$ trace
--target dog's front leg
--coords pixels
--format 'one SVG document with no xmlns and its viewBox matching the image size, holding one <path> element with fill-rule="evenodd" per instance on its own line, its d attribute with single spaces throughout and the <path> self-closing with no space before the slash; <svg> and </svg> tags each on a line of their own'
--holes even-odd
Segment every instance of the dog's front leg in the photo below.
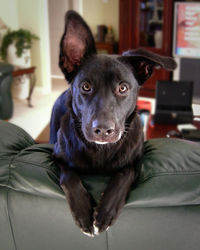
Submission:
<svg viewBox="0 0 200 250">
<path fill-rule="evenodd" d="M 107 187 L 105 191 L 102 195 L 100 202 L 94 213 L 94 222 L 95 234 L 98 234 L 106 230 L 115 222 L 125 203 L 127 196 L 127 195 L 134 180 L 135 172 L 133 168 L 126 168 L 116 174 L 111 180 L 110 184 Z"/>
<path fill-rule="evenodd" d="M 65 169 L 61 164 L 60 184 L 66 196 L 71 212 L 76 224 L 79 226 L 82 232 L 90 236 L 94 236 L 93 223 L 93 211 L 94 201 L 90 194 L 87 192 L 82 183 L 78 175 L 72 171 Z"/>
</svg>

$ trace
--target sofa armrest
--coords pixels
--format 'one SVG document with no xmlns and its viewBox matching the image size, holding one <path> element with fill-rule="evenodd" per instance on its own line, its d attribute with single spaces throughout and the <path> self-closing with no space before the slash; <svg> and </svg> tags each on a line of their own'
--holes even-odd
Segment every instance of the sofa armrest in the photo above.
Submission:
<svg viewBox="0 0 200 250">
<path fill-rule="evenodd" d="M 6 122 L 0 122 L 0 195 L 0 233 L 0 245 L 5 249 L 39 249 L 43 250 L 48 249 L 108 249 L 132 249 L 132 244 L 135 244 L 137 250 L 156 249 L 197 249 L 200 243 L 198 234 L 200 227 L 200 149 L 199 144 L 181 140 L 171 139 L 156 139 L 145 142 L 145 149 L 144 154 L 138 165 L 140 172 L 137 184 L 131 190 L 124 209 L 116 224 L 108 231 L 92 239 L 82 234 L 74 222 L 71 215 L 63 192 L 59 186 L 59 170 L 51 158 L 53 146 L 49 144 L 36 144 L 32 138 L 23 130 Z M 97 201 L 109 181 L 109 176 L 82 176 L 83 183 Z M 161 247 L 163 241 L 169 242 Z M 187 240 L 183 237 L 187 233 Z"/>
</svg>

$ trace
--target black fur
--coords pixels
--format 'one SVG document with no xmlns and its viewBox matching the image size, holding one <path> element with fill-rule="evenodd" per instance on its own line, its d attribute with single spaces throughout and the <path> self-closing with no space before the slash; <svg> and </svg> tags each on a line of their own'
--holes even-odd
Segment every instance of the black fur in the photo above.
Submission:
<svg viewBox="0 0 200 250">
<path fill-rule="evenodd" d="M 69 11 L 66 15 L 65 31 L 61 39 L 60 48 L 60 68 L 72 87 L 59 97 L 53 109 L 51 121 L 51 143 L 55 143 L 54 152 L 54 156 L 61 169 L 60 180 L 60 184 L 66 195 L 71 211 L 76 223 L 85 234 L 93 235 L 104 231 L 115 222 L 125 203 L 126 198 L 131 186 L 134 183 L 136 175 L 135 169 L 137 160 L 140 158 L 143 152 L 143 134 L 139 116 L 136 111 L 136 105 L 139 86 L 151 76 L 154 67 L 161 67 L 171 70 L 175 68 L 175 62 L 170 57 L 163 57 L 147 51 L 143 50 L 128 51 L 121 56 L 116 56 L 97 55 L 93 38 L 87 25 L 81 17 L 73 11 Z M 99 203 L 100 204 L 96 204 L 83 185 L 78 174 L 94 174 L 111 175 L 112 177 L 110 182 L 103 194 Z"/>
</svg>

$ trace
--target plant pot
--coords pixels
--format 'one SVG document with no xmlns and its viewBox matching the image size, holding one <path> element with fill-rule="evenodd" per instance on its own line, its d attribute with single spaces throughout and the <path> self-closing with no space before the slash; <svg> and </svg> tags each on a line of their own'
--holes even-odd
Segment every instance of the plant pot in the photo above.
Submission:
<svg viewBox="0 0 200 250">
<path fill-rule="evenodd" d="M 12 43 L 12 44 L 8 46 L 7 53 L 7 57 L 6 61 L 11 64 L 15 66 L 18 66 L 22 68 L 27 68 L 31 66 L 31 58 L 30 49 L 28 49 L 24 50 L 24 51 L 21 57 L 18 57 L 16 53 L 16 48 L 14 43 Z"/>
</svg>

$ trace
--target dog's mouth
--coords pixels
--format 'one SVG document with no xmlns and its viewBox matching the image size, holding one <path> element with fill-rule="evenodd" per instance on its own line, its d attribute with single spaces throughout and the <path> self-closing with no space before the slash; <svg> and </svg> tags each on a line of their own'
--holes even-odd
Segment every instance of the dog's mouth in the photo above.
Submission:
<svg viewBox="0 0 200 250">
<path fill-rule="evenodd" d="M 117 135 L 119 136 L 115 136 L 114 138 L 107 139 L 106 137 L 104 140 L 104 138 L 101 140 L 95 140 L 94 142 L 97 144 L 101 144 L 102 145 L 111 143 L 115 143 L 119 141 L 121 138 L 122 132 L 121 132 Z"/>
<path fill-rule="evenodd" d="M 97 144 L 99 144 L 104 145 L 109 143 L 110 142 L 102 141 L 103 142 L 99 141 L 93 141 Z"/>
<path fill-rule="evenodd" d="M 92 142 L 101 145 L 109 144 L 118 142 L 121 139 L 123 132 L 119 130 L 117 130 L 105 132 L 98 131 L 98 130 L 94 132 L 93 130 L 91 133 L 91 130 L 86 130 L 85 134 L 83 130 L 83 134 L 84 134 L 86 140 L 90 142 Z"/>
</svg>

